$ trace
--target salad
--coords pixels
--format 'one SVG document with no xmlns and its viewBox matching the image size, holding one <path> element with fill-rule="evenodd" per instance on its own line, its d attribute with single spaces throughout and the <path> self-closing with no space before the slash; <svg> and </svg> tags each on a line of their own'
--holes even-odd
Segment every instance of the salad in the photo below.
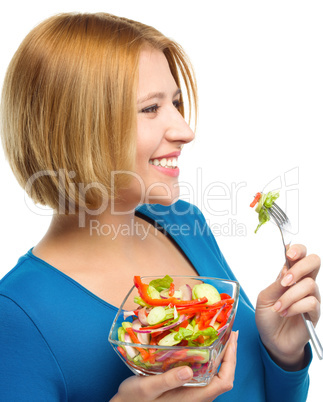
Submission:
<svg viewBox="0 0 323 402">
<path fill-rule="evenodd" d="M 256 234 L 257 232 L 262 225 L 270 220 L 270 216 L 267 210 L 267 208 L 271 208 L 276 199 L 279 197 L 279 191 L 273 191 L 266 193 L 266 194 L 258 192 L 255 197 L 253 201 L 250 205 L 250 207 L 252 207 L 256 206 L 255 210 L 258 214 L 259 223 L 255 231 Z"/>
<path fill-rule="evenodd" d="M 172 278 L 167 275 L 163 278 L 155 279 L 148 284 L 143 283 L 138 275 L 134 277 L 134 282 L 139 294 L 133 298 L 138 307 L 131 311 L 124 311 L 123 315 L 124 321 L 118 329 L 118 340 L 122 342 L 138 344 L 138 348 L 126 345 L 117 347 L 119 352 L 132 367 L 140 367 L 145 369 L 163 372 L 179 365 L 188 365 L 200 374 L 203 369 L 207 370 L 207 364 L 203 368 L 203 363 L 208 363 L 210 351 L 208 348 L 228 326 L 227 322 L 235 301 L 229 294 L 219 293 L 215 287 L 207 283 L 200 283 L 191 288 L 187 283 L 176 289 Z M 169 350 L 158 346 L 186 346 L 195 348 L 176 348 Z M 196 347 L 202 347 L 198 351 Z"/>
</svg>

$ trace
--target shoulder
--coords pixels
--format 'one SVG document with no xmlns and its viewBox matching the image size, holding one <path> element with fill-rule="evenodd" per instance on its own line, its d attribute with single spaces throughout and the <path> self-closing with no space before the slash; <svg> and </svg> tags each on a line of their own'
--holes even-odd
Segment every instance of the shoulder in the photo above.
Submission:
<svg viewBox="0 0 323 402">
<path fill-rule="evenodd" d="M 0 294 L 5 294 L 10 291 L 10 289 L 17 286 L 17 285 L 23 287 L 26 280 L 26 275 L 29 270 L 30 265 L 32 262 L 29 255 L 30 251 L 19 258 L 17 263 L 0 281 Z"/>
<path fill-rule="evenodd" d="M 144 204 L 137 208 L 137 212 L 138 212 L 149 217 L 157 222 L 161 220 L 179 222 L 192 222 L 198 220 L 206 221 L 202 213 L 197 206 L 182 200 L 178 200 L 177 202 L 172 204 L 168 206 L 164 206 L 159 204 Z"/>
<path fill-rule="evenodd" d="M 10 270 L 0 281 L 0 295 L 7 297 L 19 305 L 27 312 L 34 312 L 40 305 L 44 306 L 55 302 L 55 297 L 57 298 L 62 285 L 61 275 L 55 272 L 55 271 L 50 265 L 33 255 L 30 249 L 26 254 L 20 257 L 15 267 Z"/>
<path fill-rule="evenodd" d="M 179 199 L 177 202 L 169 206 L 165 206 L 157 204 L 145 204 L 138 208 L 136 211 L 145 216 L 154 225 L 165 230 L 170 234 L 178 233 L 187 235 L 191 238 L 199 238 L 216 243 L 208 223 L 200 209 L 195 205 Z"/>
<path fill-rule="evenodd" d="M 174 238 L 178 242 L 186 242 L 191 248 L 192 242 L 197 247 L 210 247 L 217 252 L 219 252 L 218 246 L 211 230 L 203 214 L 197 206 L 182 200 L 178 200 L 177 202 L 169 206 L 164 206 L 157 204 L 145 204 L 136 210 L 147 218 L 153 225 L 162 230 L 162 229 Z"/>
</svg>

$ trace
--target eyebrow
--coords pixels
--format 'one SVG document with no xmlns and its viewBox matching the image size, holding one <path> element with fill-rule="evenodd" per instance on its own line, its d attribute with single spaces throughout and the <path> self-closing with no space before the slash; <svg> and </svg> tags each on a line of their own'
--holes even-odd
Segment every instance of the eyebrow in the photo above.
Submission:
<svg viewBox="0 0 323 402">
<path fill-rule="evenodd" d="M 138 98 L 137 104 L 139 104 L 154 98 L 160 99 L 164 99 L 166 96 L 167 95 L 163 92 L 151 92 L 153 93 L 149 93 L 145 96 L 139 99 Z M 182 93 L 181 89 L 179 88 L 178 88 L 173 95 L 173 97 L 174 99 L 177 95 Z"/>
</svg>

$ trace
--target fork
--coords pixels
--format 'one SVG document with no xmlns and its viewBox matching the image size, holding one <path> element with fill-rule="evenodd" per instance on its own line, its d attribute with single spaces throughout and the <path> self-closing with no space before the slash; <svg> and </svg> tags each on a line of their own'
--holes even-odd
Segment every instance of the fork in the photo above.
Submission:
<svg viewBox="0 0 323 402">
<path fill-rule="evenodd" d="M 274 202 L 271 208 L 267 208 L 263 206 L 263 208 L 267 210 L 270 216 L 278 227 L 280 231 L 284 247 L 284 251 L 287 269 L 290 269 L 290 264 L 286 254 L 290 246 L 291 240 L 291 229 L 292 227 L 289 219 L 284 211 Z M 323 358 L 323 349 L 321 344 L 315 331 L 312 321 L 303 314 L 301 314 L 314 348 L 319 359 L 322 360 Z"/>
</svg>

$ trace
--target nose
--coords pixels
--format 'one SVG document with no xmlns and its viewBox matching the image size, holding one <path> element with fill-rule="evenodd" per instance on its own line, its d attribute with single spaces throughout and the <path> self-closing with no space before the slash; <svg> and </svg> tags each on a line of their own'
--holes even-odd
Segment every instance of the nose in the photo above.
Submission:
<svg viewBox="0 0 323 402">
<path fill-rule="evenodd" d="M 180 144 L 185 144 L 190 142 L 196 137 L 194 132 L 178 110 L 174 106 L 172 111 L 171 110 L 167 117 L 166 125 L 165 138 L 169 141 L 173 142 L 177 142 Z"/>
</svg>

